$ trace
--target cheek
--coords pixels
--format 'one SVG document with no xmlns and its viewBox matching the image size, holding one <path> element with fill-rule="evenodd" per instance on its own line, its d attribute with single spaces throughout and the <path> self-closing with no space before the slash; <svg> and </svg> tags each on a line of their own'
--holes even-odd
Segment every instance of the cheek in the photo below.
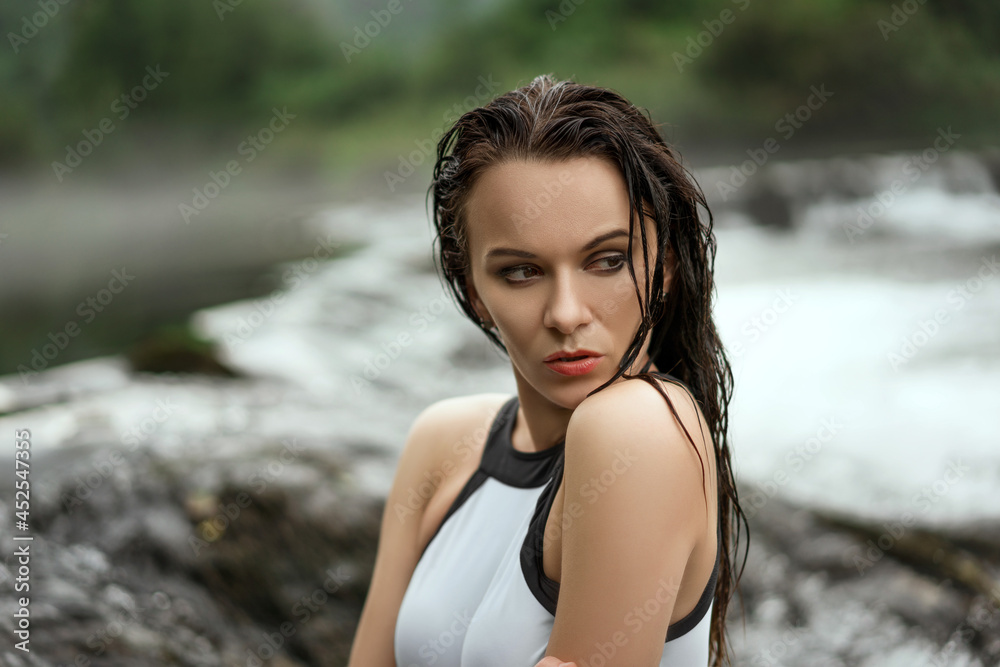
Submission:
<svg viewBox="0 0 1000 667">
<path fill-rule="evenodd" d="M 503 333 L 510 339 L 521 341 L 532 331 L 537 330 L 541 325 L 541 317 L 539 308 L 530 297 L 513 293 L 497 295 L 492 304 L 492 310 L 495 320 Z"/>
<path fill-rule="evenodd" d="M 598 316 L 603 319 L 613 318 L 615 322 L 638 314 L 638 305 L 635 287 L 626 269 L 621 272 L 612 280 L 608 280 L 598 295 L 595 305 Z"/>
</svg>

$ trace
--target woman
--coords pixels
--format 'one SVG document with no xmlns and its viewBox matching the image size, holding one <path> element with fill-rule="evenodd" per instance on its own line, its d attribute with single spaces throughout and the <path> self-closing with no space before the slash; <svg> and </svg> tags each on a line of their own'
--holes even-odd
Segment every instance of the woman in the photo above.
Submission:
<svg viewBox="0 0 1000 667">
<path fill-rule="evenodd" d="M 441 269 L 461 308 L 510 359 L 518 394 L 486 394 L 442 400 L 421 412 L 410 430 L 386 506 L 374 572 L 352 650 L 351 667 L 428 665 L 530 667 L 637 665 L 721 665 L 729 662 L 724 619 L 737 579 L 731 559 L 745 518 L 738 503 L 726 437 L 732 374 L 710 315 L 715 242 L 711 227 L 697 216 L 705 198 L 644 114 L 614 91 L 543 76 L 463 115 L 440 140 L 431 188 Z"/>
</svg>

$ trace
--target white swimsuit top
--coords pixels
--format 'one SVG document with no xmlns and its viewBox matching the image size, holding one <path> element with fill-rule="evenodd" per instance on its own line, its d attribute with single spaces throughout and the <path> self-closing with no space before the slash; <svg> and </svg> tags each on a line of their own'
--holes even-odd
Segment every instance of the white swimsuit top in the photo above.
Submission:
<svg viewBox="0 0 1000 667">
<path fill-rule="evenodd" d="M 480 465 L 458 495 L 420 557 L 403 598 L 395 627 L 394 648 L 396 667 L 532 667 L 545 656 L 557 606 L 559 584 L 545 576 L 542 565 L 544 527 L 562 476 L 564 442 L 538 452 L 528 453 L 513 449 L 511 436 L 518 409 L 517 395 L 503 405 L 491 426 Z M 659 666 L 688 666 L 708 665 L 710 619 L 719 567 L 719 551 L 711 578 L 692 612 L 669 626 Z"/>
</svg>

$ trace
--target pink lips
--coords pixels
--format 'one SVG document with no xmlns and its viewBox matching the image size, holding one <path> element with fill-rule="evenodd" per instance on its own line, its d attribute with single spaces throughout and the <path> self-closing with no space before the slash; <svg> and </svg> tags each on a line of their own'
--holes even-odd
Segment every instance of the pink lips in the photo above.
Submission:
<svg viewBox="0 0 1000 667">
<path fill-rule="evenodd" d="M 599 362 L 603 355 L 589 350 L 582 349 L 574 351 L 561 350 L 546 357 L 543 361 L 550 369 L 560 374 L 568 376 L 576 376 L 585 374 L 593 370 Z M 573 357 L 583 357 L 575 360 L 565 360 Z"/>
</svg>

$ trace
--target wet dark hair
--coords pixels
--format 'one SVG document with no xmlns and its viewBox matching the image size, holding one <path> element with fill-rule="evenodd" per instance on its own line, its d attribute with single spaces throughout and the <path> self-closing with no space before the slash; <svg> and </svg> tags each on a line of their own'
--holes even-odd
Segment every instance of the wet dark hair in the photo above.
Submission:
<svg viewBox="0 0 1000 667">
<path fill-rule="evenodd" d="M 655 222 L 658 235 L 652 279 L 645 280 L 645 294 L 641 294 L 633 266 L 631 243 L 628 249 L 628 267 L 640 306 L 641 324 L 615 375 L 590 394 L 604 389 L 620 377 L 645 379 L 661 393 L 680 424 L 676 409 L 646 366 L 636 375 L 627 374 L 648 333 L 650 361 L 685 384 L 701 408 L 712 435 L 717 471 L 720 535 L 720 568 L 711 620 L 711 654 L 714 667 L 730 663 L 725 621 L 729 602 L 738 585 L 746 562 L 746 549 L 737 575 L 734 566 L 741 527 L 749 540 L 749 527 L 737 495 L 728 442 L 728 407 L 732 393 L 733 374 L 712 318 L 715 243 L 711 214 L 702 191 L 673 148 L 663 140 L 647 113 L 613 90 L 564 81 L 544 73 L 522 87 L 506 93 L 461 116 L 439 141 L 431 186 L 439 269 L 459 306 L 502 352 L 508 352 L 499 337 L 479 318 L 467 295 L 468 264 L 465 206 L 474 183 L 486 168 L 515 160 L 558 161 L 590 155 L 609 160 L 619 168 L 627 186 L 630 210 L 629 233 L 633 235 L 638 211 L 645 209 Z M 664 262 L 669 258 L 676 263 L 668 294 L 663 292 Z M 645 226 L 638 224 L 645 266 L 650 266 Z"/>
</svg>

